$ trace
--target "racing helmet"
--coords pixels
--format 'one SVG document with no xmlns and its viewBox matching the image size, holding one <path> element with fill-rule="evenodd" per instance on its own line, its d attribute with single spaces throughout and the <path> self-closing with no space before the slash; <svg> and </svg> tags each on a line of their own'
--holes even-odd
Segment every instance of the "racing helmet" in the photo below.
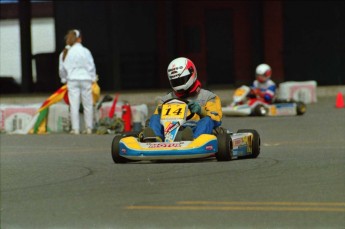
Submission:
<svg viewBox="0 0 345 229">
<path fill-rule="evenodd" d="M 256 77 L 259 82 L 262 83 L 266 82 L 271 77 L 272 73 L 271 67 L 268 65 L 263 63 L 263 64 L 258 65 L 256 69 Z"/>
<path fill-rule="evenodd" d="M 171 86 L 174 91 L 179 92 L 185 92 L 189 90 L 197 80 L 197 71 L 193 62 L 187 58 L 183 57 L 180 57 L 175 59 L 168 65 L 167 72 L 169 81 Z"/>
</svg>

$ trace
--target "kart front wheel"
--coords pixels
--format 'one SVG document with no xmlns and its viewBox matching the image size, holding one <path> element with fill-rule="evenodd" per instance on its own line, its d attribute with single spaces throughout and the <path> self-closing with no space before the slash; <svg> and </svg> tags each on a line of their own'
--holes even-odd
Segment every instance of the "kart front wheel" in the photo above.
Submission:
<svg viewBox="0 0 345 229">
<path fill-rule="evenodd" d="M 112 154 L 112 158 L 115 163 L 124 163 L 128 162 L 128 159 L 124 158 L 125 157 L 120 156 L 119 152 L 120 150 L 120 140 L 121 140 L 123 136 L 121 135 L 116 135 L 113 140 L 112 144 L 112 148 L 111 150 Z"/>
<path fill-rule="evenodd" d="M 297 105 L 296 108 L 297 115 L 303 115 L 306 111 L 306 107 L 305 103 L 301 102 L 297 102 L 296 105 Z"/>
<path fill-rule="evenodd" d="M 261 143 L 260 136 L 256 130 L 252 129 L 241 129 L 236 132 L 238 133 L 252 133 L 253 137 L 251 144 L 252 148 L 252 153 L 249 155 L 245 157 L 247 158 L 257 158 L 260 153 L 260 147 Z M 250 144 L 249 142 L 248 144 Z"/>
<path fill-rule="evenodd" d="M 232 140 L 229 134 L 223 133 L 219 133 L 221 134 L 217 135 L 218 147 L 218 152 L 215 154 L 218 161 L 230 161 L 232 158 L 233 157 L 232 152 Z"/>
</svg>

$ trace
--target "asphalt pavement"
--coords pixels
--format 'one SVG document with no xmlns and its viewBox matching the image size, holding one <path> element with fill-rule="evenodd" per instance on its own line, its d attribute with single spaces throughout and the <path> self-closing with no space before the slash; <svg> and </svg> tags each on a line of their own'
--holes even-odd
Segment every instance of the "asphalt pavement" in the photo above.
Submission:
<svg viewBox="0 0 345 229">
<path fill-rule="evenodd" d="M 244 128 L 256 129 L 260 134 L 262 142 L 261 153 L 257 159 L 236 160 L 227 162 L 218 162 L 214 159 L 186 162 L 148 163 L 114 164 L 111 157 L 111 143 L 114 135 L 83 135 L 75 136 L 67 134 L 21 135 L 0 134 L 1 210 L 1 228 L 124 228 L 326 228 L 345 228 L 345 109 L 335 109 L 335 96 L 320 97 L 317 103 L 308 105 L 306 114 L 302 116 L 280 117 L 224 117 L 223 126 L 235 131 Z"/>
</svg>

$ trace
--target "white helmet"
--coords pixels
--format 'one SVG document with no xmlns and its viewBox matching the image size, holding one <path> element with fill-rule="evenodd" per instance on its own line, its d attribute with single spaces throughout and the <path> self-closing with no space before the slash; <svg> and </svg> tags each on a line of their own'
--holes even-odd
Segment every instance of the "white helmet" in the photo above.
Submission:
<svg viewBox="0 0 345 229">
<path fill-rule="evenodd" d="M 262 83 L 267 81 L 271 76 L 272 75 L 272 71 L 270 66 L 266 64 L 261 64 L 257 66 L 256 71 L 256 76 L 258 80 L 258 81 Z"/>
<path fill-rule="evenodd" d="M 183 57 L 179 57 L 179 58 L 173 60 L 169 65 L 167 71 L 168 77 L 170 84 L 174 91 L 179 92 L 184 92 L 189 90 L 197 79 L 197 72 L 195 66 L 192 61 L 188 59 Z"/>
</svg>

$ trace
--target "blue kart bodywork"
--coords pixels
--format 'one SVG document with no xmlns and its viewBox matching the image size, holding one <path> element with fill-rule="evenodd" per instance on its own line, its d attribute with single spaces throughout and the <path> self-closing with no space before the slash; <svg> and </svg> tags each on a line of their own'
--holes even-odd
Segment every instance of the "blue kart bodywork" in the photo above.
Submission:
<svg viewBox="0 0 345 229">
<path fill-rule="evenodd" d="M 210 156 L 218 151 L 217 138 L 213 135 L 207 135 L 203 134 L 193 141 L 169 142 L 150 142 L 144 143 L 138 142 L 135 137 L 128 137 L 120 140 L 119 149 L 119 155 L 125 158 L 132 160 L 146 160 L 183 159 L 201 158 Z"/>
<path fill-rule="evenodd" d="M 259 134 L 254 130 L 247 129 L 243 130 L 240 130 L 236 133 L 222 133 L 217 135 L 211 134 L 204 134 L 200 136 L 192 141 L 162 142 L 140 142 L 139 138 L 135 136 L 116 135 L 113 140 L 112 147 L 112 158 L 115 163 L 124 163 L 138 161 L 151 161 L 174 160 L 201 159 L 215 156 L 218 161 L 228 161 L 240 158 L 256 158 L 260 152 L 260 139 Z"/>
</svg>

